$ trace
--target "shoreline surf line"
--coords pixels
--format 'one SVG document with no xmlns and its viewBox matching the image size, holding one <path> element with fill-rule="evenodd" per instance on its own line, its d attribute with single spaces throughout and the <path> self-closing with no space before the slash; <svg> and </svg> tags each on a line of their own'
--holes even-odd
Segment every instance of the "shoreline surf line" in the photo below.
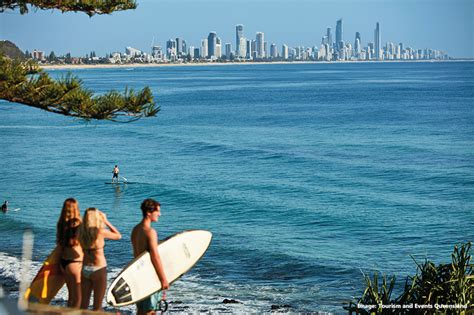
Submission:
<svg viewBox="0 0 474 315">
<path fill-rule="evenodd" d="M 457 60 L 405 60 L 365 61 L 286 61 L 264 62 L 211 62 L 189 63 L 150 63 L 144 64 L 140 63 L 122 64 L 79 64 L 43 65 L 39 65 L 39 67 L 45 70 L 66 70 L 78 69 L 76 70 L 85 69 L 108 69 L 113 68 L 126 70 L 130 70 L 130 68 L 144 68 L 167 67 L 184 67 L 188 66 L 190 67 L 211 66 L 254 65 L 282 65 L 291 64 L 295 65 L 314 64 L 343 64 L 364 63 L 362 64 L 371 63 L 430 63 L 435 62 L 439 63 L 446 62 L 473 62 L 474 59 L 461 59 Z"/>
</svg>

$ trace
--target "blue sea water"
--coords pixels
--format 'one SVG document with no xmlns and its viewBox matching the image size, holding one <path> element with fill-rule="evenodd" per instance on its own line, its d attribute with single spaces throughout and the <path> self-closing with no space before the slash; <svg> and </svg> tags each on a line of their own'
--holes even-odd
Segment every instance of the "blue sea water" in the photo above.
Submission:
<svg viewBox="0 0 474 315">
<path fill-rule="evenodd" d="M 128 124 L 95 121 L 87 124 L 74 119 L 7 102 L 0 102 L 0 200 L 10 200 L 10 208 L 22 210 L 0 215 L 0 281 L 10 296 L 17 294 L 23 229 L 31 228 L 35 231 L 34 272 L 54 245 L 55 226 L 63 200 L 71 196 L 78 199 L 82 211 L 93 206 L 106 212 L 110 221 L 125 235 L 121 241 L 108 241 L 106 249 L 110 281 L 132 257 L 129 234 L 140 218 L 139 204 L 144 198 L 153 197 L 162 202 L 162 217 L 156 226 L 162 238 L 187 229 L 206 229 L 213 232 L 214 239 L 207 253 L 194 269 L 173 285 L 168 294 L 171 311 L 270 312 L 272 307 L 286 305 L 290 311 L 343 311 L 342 305 L 364 291 L 363 273 L 383 272 L 396 275 L 401 286 L 406 276 L 417 271 L 411 255 L 420 260 L 427 258 L 439 263 L 449 261 L 454 244 L 473 240 L 474 202 L 474 62 L 437 63 L 354 63 L 137 68 L 88 69 L 72 71 L 94 92 L 103 93 L 111 89 L 150 86 L 161 109 L 157 116 Z M 118 164 L 122 174 L 132 183 L 125 186 L 105 185 L 110 181 L 114 164 Z M 242 304 L 222 304 L 225 298 L 238 300 Z M 68 71 L 49 71 L 55 77 L 64 76 Z M 60 303 L 66 296 L 63 290 L 55 302 Z"/>
</svg>

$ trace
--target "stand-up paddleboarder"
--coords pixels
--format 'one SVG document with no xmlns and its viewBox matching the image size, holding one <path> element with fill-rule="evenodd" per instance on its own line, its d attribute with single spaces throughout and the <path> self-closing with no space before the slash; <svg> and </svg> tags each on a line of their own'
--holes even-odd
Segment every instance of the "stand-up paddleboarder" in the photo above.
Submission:
<svg viewBox="0 0 474 315">
<path fill-rule="evenodd" d="M 113 168 L 113 173 L 112 182 L 113 184 L 116 178 L 117 184 L 119 181 L 119 170 L 118 165 L 115 165 L 114 170 Z"/>
</svg>

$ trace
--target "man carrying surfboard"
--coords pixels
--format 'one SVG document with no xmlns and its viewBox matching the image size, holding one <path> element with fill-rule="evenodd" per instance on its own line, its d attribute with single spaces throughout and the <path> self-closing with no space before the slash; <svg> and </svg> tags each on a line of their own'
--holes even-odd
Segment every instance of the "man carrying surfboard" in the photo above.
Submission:
<svg viewBox="0 0 474 315">
<path fill-rule="evenodd" d="M 131 238 L 134 256 L 135 258 L 145 251 L 150 253 L 151 260 L 162 286 L 162 290 L 165 290 L 169 288 L 169 284 L 166 277 L 158 250 L 158 235 L 155 229 L 151 225 L 152 222 L 157 222 L 161 215 L 159 202 L 153 199 L 146 199 L 142 202 L 141 207 L 143 218 L 139 224 L 135 226 L 132 232 Z M 137 303 L 137 314 L 153 314 L 160 309 L 158 305 L 160 301 L 159 293 L 158 292 Z"/>
</svg>

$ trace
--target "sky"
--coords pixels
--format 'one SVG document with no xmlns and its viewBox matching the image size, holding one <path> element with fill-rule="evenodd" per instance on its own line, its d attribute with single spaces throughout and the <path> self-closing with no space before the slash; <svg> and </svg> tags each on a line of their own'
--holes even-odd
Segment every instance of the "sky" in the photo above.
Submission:
<svg viewBox="0 0 474 315">
<path fill-rule="evenodd" d="M 76 57 L 95 51 L 99 57 L 114 51 L 123 52 L 127 45 L 150 53 L 152 43 L 165 47 L 167 39 L 179 37 L 185 39 L 189 46 L 200 47 L 201 39 L 206 38 L 210 31 L 216 31 L 224 44 L 230 42 L 235 50 L 235 25 L 244 24 L 244 37 L 255 39 L 255 32 L 265 32 L 265 41 L 281 45 L 313 47 L 320 44 L 327 27 L 332 27 L 334 39 L 337 19 L 343 18 L 343 40 L 353 45 L 356 31 L 360 32 L 363 46 L 373 41 L 375 23 L 380 22 L 383 45 L 387 42 L 403 42 L 404 46 L 419 49 L 430 48 L 445 51 L 452 57 L 463 58 L 474 58 L 474 0 L 200 0 L 137 0 L 138 6 L 136 10 L 116 12 L 110 15 L 96 15 L 90 18 L 85 13 L 62 13 L 56 10 L 31 10 L 29 14 L 22 15 L 17 11 L 0 12 L 0 39 L 13 41 L 22 50 L 42 50 L 48 54 L 53 50 L 58 56 L 69 52 Z"/>
</svg>

